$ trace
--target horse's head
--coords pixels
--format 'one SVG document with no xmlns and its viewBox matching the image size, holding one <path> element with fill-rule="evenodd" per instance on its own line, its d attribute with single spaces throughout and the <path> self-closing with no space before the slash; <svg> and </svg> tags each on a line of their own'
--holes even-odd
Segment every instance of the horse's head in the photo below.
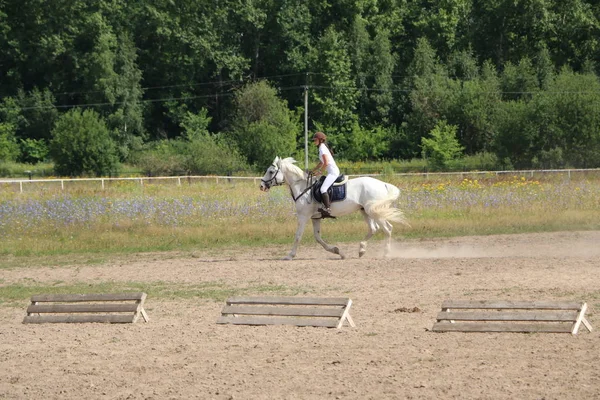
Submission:
<svg viewBox="0 0 600 400">
<path fill-rule="evenodd" d="M 281 159 L 277 156 L 274 160 L 272 164 L 268 167 L 264 175 L 261 180 L 260 191 L 267 191 L 273 186 L 278 186 L 284 184 L 285 182 L 284 176 L 280 168 L 281 164 Z"/>
</svg>

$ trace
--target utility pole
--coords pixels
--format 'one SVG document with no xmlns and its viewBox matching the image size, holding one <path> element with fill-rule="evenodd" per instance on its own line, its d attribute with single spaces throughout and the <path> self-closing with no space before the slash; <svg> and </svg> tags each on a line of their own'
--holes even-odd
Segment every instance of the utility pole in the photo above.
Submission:
<svg viewBox="0 0 600 400">
<path fill-rule="evenodd" d="M 309 167 L 308 164 L 308 88 L 309 90 L 308 82 L 309 78 L 309 74 L 307 71 L 306 76 L 306 81 L 304 95 L 304 117 L 305 139 L 305 169 L 307 172 Z"/>
</svg>

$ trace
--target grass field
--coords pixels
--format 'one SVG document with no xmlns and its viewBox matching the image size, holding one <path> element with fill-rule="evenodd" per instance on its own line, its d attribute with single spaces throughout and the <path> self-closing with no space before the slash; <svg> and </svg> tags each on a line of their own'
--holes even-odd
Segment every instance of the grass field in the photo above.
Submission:
<svg viewBox="0 0 600 400">
<path fill-rule="evenodd" d="M 287 187 L 278 187 L 265 194 L 251 181 L 185 183 L 180 186 L 160 182 L 142 185 L 133 181 L 119 181 L 102 190 L 97 183 L 82 182 L 63 189 L 58 185 L 48 185 L 22 193 L 0 188 L 0 255 L 14 263 L 18 257 L 87 254 L 90 260 L 109 254 L 218 248 L 226 246 L 255 246 L 291 243 L 296 223 L 293 204 Z M 550 177 L 500 176 L 492 175 L 471 178 L 451 176 L 425 177 L 387 176 L 382 179 L 400 186 L 399 206 L 405 213 L 412 228 L 396 227 L 395 238 L 412 237 L 454 236 L 566 230 L 600 230 L 600 176 L 591 175 Z M 358 214 L 328 221 L 323 226 L 324 239 L 333 242 L 358 241 L 366 232 L 362 217 Z M 312 241 L 312 234 L 307 232 L 303 240 Z M 0 260 L 0 267 L 8 262 Z"/>
</svg>

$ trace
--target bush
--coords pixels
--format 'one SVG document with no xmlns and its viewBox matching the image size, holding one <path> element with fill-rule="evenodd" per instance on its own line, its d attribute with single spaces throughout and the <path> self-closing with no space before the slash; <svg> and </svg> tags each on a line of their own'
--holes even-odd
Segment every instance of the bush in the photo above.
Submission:
<svg viewBox="0 0 600 400">
<path fill-rule="evenodd" d="M 45 160 L 48 155 L 49 151 L 47 144 L 44 140 L 28 139 L 21 139 L 20 144 L 21 154 L 18 161 L 25 163 L 36 164 Z"/>
<path fill-rule="evenodd" d="M 183 116 L 180 124 L 183 129 L 182 137 L 175 140 L 164 140 L 151 145 L 137 157 L 137 163 L 146 175 L 157 176 L 191 174 L 203 175 L 212 174 L 224 175 L 247 169 L 247 165 L 243 159 L 233 147 L 222 141 L 216 136 L 209 133 L 207 127 L 210 122 L 206 110 L 202 110 L 197 114 L 188 112 Z"/>
<path fill-rule="evenodd" d="M 104 176 L 116 174 L 118 167 L 118 159 L 117 146 L 110 136 L 109 131 L 103 119 L 94 110 L 87 110 L 73 109 L 60 117 L 52 131 L 53 139 L 50 146 L 50 154 L 55 163 L 55 171 L 60 176 L 80 176 L 86 174 L 98 176 Z"/>
<path fill-rule="evenodd" d="M 147 176 L 168 176 L 181 175 L 185 174 L 185 156 L 179 152 L 179 149 L 175 145 L 176 141 L 163 140 L 158 142 L 147 144 L 135 158 L 135 165 L 141 169 L 143 174 Z"/>
</svg>

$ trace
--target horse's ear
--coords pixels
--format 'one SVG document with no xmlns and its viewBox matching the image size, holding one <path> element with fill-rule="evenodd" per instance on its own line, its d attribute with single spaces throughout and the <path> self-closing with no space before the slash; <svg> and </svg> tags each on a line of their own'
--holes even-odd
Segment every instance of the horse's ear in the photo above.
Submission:
<svg viewBox="0 0 600 400">
<path fill-rule="evenodd" d="M 278 166 L 281 160 L 279 156 L 276 156 L 273 162 L 273 166 L 274 165 Z"/>
</svg>

